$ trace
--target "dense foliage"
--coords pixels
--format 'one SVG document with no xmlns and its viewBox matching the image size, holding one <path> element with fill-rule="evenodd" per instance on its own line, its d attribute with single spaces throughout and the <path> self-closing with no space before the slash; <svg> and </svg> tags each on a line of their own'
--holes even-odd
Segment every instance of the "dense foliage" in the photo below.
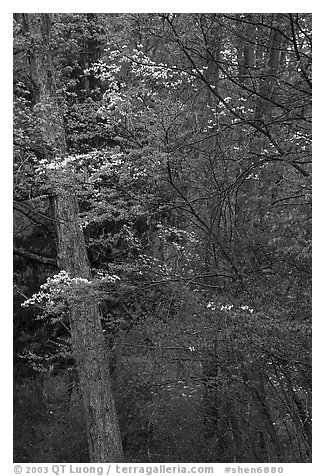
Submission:
<svg viewBox="0 0 325 476">
<path fill-rule="evenodd" d="M 15 460 L 38 462 L 88 461 L 84 424 L 80 420 L 81 405 L 73 358 L 70 351 L 69 306 L 76 300 L 93 300 L 100 303 L 108 360 L 113 380 L 126 461 L 145 462 L 172 461 L 215 462 L 309 462 L 311 458 L 311 14 L 54 14 L 51 45 L 57 83 L 57 93 L 66 133 L 69 156 L 57 157 L 41 137 L 33 80 L 28 73 L 29 53 L 34 43 L 23 29 L 19 13 L 14 18 L 14 213 L 15 437 Z M 72 187 L 79 200 L 80 216 L 93 273 L 92 280 L 74 278 L 57 269 L 54 232 L 48 198 L 53 186 Z"/>
</svg>

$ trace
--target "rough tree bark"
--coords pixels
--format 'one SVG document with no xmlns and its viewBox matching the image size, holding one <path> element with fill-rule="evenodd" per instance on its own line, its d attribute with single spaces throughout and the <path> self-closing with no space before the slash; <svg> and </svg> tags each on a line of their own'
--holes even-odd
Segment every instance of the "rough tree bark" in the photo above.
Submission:
<svg viewBox="0 0 325 476">
<path fill-rule="evenodd" d="M 98 304 L 91 299 L 75 303 L 71 306 L 70 319 L 71 333 L 74 357 L 76 362 L 83 401 L 87 428 L 90 458 L 90 462 L 120 462 L 123 457 L 121 440 L 105 350 L 105 345 Z M 32 43 L 29 60 L 31 77 L 38 93 L 38 101 L 35 107 L 42 125 L 43 139 L 53 154 L 61 157 L 67 155 L 67 148 L 63 123 L 58 104 L 50 44 L 50 34 L 53 17 L 49 14 L 20 14 L 19 18 L 22 26 L 30 36 Z M 67 271 L 71 277 L 91 278 L 91 273 L 83 233 L 79 223 L 77 199 L 69 187 L 62 187 L 52 192 L 52 204 L 57 243 L 57 259 L 58 267 Z"/>
</svg>

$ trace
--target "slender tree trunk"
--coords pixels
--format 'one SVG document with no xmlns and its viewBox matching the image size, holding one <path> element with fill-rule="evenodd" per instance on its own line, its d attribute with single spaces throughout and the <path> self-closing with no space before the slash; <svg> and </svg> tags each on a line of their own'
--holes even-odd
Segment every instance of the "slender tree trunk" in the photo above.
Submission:
<svg viewBox="0 0 325 476">
<path fill-rule="evenodd" d="M 264 116 L 266 116 L 270 114 L 272 110 L 272 101 L 276 87 L 276 80 L 278 73 L 280 64 L 281 46 L 282 36 L 279 29 L 281 16 L 280 14 L 272 14 L 274 23 L 274 28 L 270 33 L 267 63 L 266 71 L 260 81 L 260 88 L 259 93 L 261 96 L 258 100 L 256 110 L 255 120 L 262 120 Z"/>
<path fill-rule="evenodd" d="M 251 77 L 253 69 L 254 64 L 255 54 L 253 45 L 256 40 L 256 30 L 252 22 L 253 18 L 252 19 L 253 14 L 246 14 L 246 19 L 247 23 L 243 26 L 240 22 L 240 14 L 237 14 L 236 17 L 238 22 L 236 26 L 236 31 L 238 35 L 236 39 L 236 44 L 238 64 L 238 79 L 240 83 L 244 86 L 252 87 L 252 79 Z"/>
<path fill-rule="evenodd" d="M 122 447 L 114 400 L 112 393 L 104 340 L 98 304 L 90 298 L 71 305 L 70 320 L 74 358 L 76 362 L 85 411 L 85 418 L 87 427 L 90 458 L 91 462 L 115 462 L 122 461 Z M 21 25 L 28 31 L 33 42 L 30 57 L 31 76 L 38 90 L 38 101 L 35 107 L 42 125 L 43 137 L 48 149 L 55 155 L 64 156 L 67 152 L 65 134 L 56 94 L 56 86 L 50 48 L 50 34 L 52 19 L 50 14 L 21 14 Z M 59 268 L 67 271 L 71 277 L 91 278 L 91 273 L 83 233 L 79 223 L 78 204 L 72 190 L 67 186 L 53 191 L 52 200 L 53 216 L 56 230 L 57 244 L 57 260 Z"/>
</svg>

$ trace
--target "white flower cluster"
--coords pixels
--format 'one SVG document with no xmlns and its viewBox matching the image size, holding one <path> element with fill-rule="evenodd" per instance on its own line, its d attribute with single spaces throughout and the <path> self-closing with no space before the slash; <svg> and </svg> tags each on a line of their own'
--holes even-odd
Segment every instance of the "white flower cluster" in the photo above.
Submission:
<svg viewBox="0 0 325 476">
<path fill-rule="evenodd" d="M 44 159 L 40 160 L 37 168 L 36 169 L 36 173 L 41 175 L 46 173 L 49 171 L 59 170 L 63 170 L 67 168 L 69 162 L 69 158 L 67 157 L 65 158 L 57 157 L 51 160 L 47 159 Z"/>
<path fill-rule="evenodd" d="M 83 154 L 70 155 L 63 158 L 59 157 L 50 160 L 46 159 L 39 161 L 36 173 L 41 175 L 46 174 L 50 171 L 65 171 L 69 170 L 75 174 L 79 174 L 79 178 L 84 177 L 88 181 L 101 181 L 101 174 L 105 172 L 112 172 L 116 169 L 119 169 L 123 164 L 123 153 L 119 152 L 117 147 L 114 151 L 100 150 L 96 150 Z"/>
<path fill-rule="evenodd" d="M 132 171 L 132 177 L 135 181 L 136 180 L 140 178 L 146 177 L 148 176 L 146 168 L 144 168 L 141 170 L 137 167 L 133 167 Z"/>
<path fill-rule="evenodd" d="M 121 278 L 117 275 L 113 275 L 103 274 L 103 275 L 100 280 L 101 283 L 116 283 L 116 282 L 121 280 Z"/>
<path fill-rule="evenodd" d="M 242 304 L 240 307 L 240 309 L 247 311 L 251 313 L 253 313 L 253 309 L 246 305 L 243 306 Z"/>
<path fill-rule="evenodd" d="M 161 238 L 165 238 L 174 236 L 178 239 L 185 239 L 191 243 L 197 245 L 198 241 L 194 232 L 192 231 L 182 230 L 175 227 L 169 226 L 164 226 L 163 224 L 159 223 L 158 222 L 157 227 L 159 231 L 159 235 Z"/>
<path fill-rule="evenodd" d="M 229 311 L 234 308 L 234 305 L 232 304 L 224 304 L 226 305 L 222 305 L 218 308 L 222 311 Z M 212 311 L 214 311 L 217 309 L 217 305 L 213 301 L 209 301 L 206 307 Z M 240 304 L 239 309 L 246 311 L 250 312 L 248 313 L 253 313 L 254 311 L 253 309 L 246 305 L 241 305 Z"/>
<path fill-rule="evenodd" d="M 227 311 L 231 310 L 234 306 L 231 304 L 225 304 L 227 305 L 222 305 L 220 306 L 220 310 L 227 310 Z"/>
<path fill-rule="evenodd" d="M 121 65 L 115 62 L 119 55 L 120 57 L 120 51 L 110 51 L 109 54 L 110 61 L 109 64 L 101 60 L 96 63 L 92 65 L 91 69 L 88 69 L 84 71 L 85 74 L 89 74 L 91 70 L 99 80 L 103 81 L 108 82 L 109 89 L 112 90 L 118 91 L 118 83 L 116 79 L 116 75 L 121 71 Z"/>
<path fill-rule="evenodd" d="M 46 300 L 50 299 L 51 296 L 50 293 L 46 293 L 42 291 L 39 292 L 35 294 L 33 294 L 31 298 L 25 300 L 21 305 L 21 307 L 28 307 L 32 305 L 39 304 L 40 304 Z"/>
<path fill-rule="evenodd" d="M 67 284 L 71 281 L 68 274 L 65 270 L 61 270 L 58 274 L 48 278 L 46 282 L 40 286 L 40 291 L 34 294 L 28 299 L 24 301 L 21 305 L 23 307 L 27 307 L 32 305 L 41 304 L 51 306 L 55 306 L 55 298 L 59 296 L 58 289 L 63 285 Z M 55 288 L 56 292 L 53 292 Z"/>
<path fill-rule="evenodd" d="M 85 159 L 89 159 L 89 154 L 78 154 L 76 155 L 71 155 L 64 157 L 56 157 L 52 159 L 44 159 L 40 160 L 38 164 L 38 168 L 36 169 L 36 173 L 41 174 L 47 173 L 49 171 L 63 171 L 69 169 L 73 170 L 77 167 L 82 165 L 85 161 Z"/>
<path fill-rule="evenodd" d="M 209 301 L 207 305 L 207 308 L 213 311 L 216 310 L 216 306 L 214 302 Z"/>
<path fill-rule="evenodd" d="M 97 277 L 91 280 L 83 277 L 70 277 L 67 271 L 63 270 L 58 273 L 58 274 L 48 278 L 46 282 L 40 286 L 40 291 L 32 295 L 32 297 L 24 301 L 21 305 L 23 307 L 27 307 L 33 305 L 38 305 L 42 304 L 44 307 L 44 311 L 53 312 L 57 311 L 62 312 L 63 308 L 66 304 L 66 301 L 70 294 L 72 295 L 77 290 L 81 290 L 85 291 L 85 287 L 91 290 L 94 288 L 96 294 L 96 288 L 99 288 L 101 284 L 113 284 L 120 280 L 120 277 L 116 275 L 111 275 L 102 271 L 97 273 Z"/>
<path fill-rule="evenodd" d="M 127 52 L 127 47 L 125 44 L 120 50 L 112 49 L 107 49 L 107 58 L 106 62 L 100 61 L 93 65 L 91 69 L 97 77 L 107 84 L 107 90 L 105 94 L 105 99 L 110 101 L 110 108 L 116 107 L 127 101 L 127 96 L 123 95 L 121 88 L 126 87 L 126 84 L 116 79 L 121 74 L 123 65 L 130 65 L 130 72 L 134 77 L 139 78 L 143 81 L 147 79 L 152 81 L 153 80 L 174 89 L 179 86 L 185 81 L 189 83 L 193 82 L 193 76 L 185 71 L 180 71 L 175 67 L 171 67 L 164 63 L 154 63 L 142 50 L 143 47 L 140 43 L 137 48 L 134 48 L 131 52 Z M 86 69 L 85 74 L 91 71 Z"/>
</svg>

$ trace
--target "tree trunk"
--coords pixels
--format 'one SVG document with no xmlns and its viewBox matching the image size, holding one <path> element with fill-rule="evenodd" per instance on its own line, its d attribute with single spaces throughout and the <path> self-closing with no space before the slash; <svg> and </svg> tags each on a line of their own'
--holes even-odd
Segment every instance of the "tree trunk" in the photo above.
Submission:
<svg viewBox="0 0 325 476">
<path fill-rule="evenodd" d="M 120 434 L 114 400 L 112 393 L 107 359 L 105 353 L 105 345 L 98 304 L 92 298 L 71 304 L 70 321 L 73 352 L 77 367 L 81 391 L 84 405 L 90 457 L 90 462 L 120 462 L 123 456 Z M 36 106 L 42 127 L 44 141 L 54 155 L 64 156 L 67 152 L 65 134 L 56 94 L 55 80 L 50 48 L 50 34 L 52 19 L 50 14 L 21 14 L 20 18 L 23 28 L 29 32 L 33 43 L 30 58 L 31 75 L 38 92 L 38 101 Z M 91 273 L 83 233 L 79 223 L 78 205 L 74 192 L 67 187 L 63 189 L 53 190 L 52 205 L 57 241 L 57 260 L 59 268 L 67 271 L 71 277 L 91 278 Z"/>
</svg>

